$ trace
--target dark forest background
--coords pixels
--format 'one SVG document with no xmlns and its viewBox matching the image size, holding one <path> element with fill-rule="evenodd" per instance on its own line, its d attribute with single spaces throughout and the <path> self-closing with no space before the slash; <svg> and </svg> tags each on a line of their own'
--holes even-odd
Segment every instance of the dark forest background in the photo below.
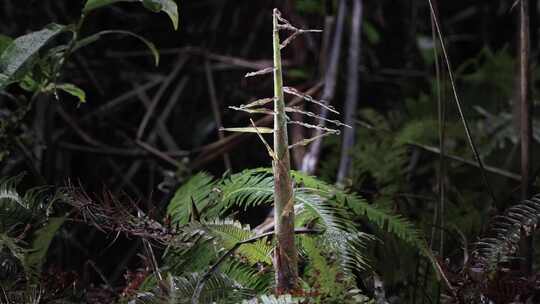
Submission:
<svg viewBox="0 0 540 304">
<path fill-rule="evenodd" d="M 62 69 L 60 80 L 74 84 L 86 92 L 85 103 L 64 92 L 41 95 L 19 119 L 21 103 L 14 100 L 32 95 L 18 86 L 11 86 L 0 95 L 0 119 L 5 120 L 0 131 L 0 176 L 7 178 L 26 172 L 18 186 L 21 191 L 46 184 L 58 188 L 74 185 L 83 187 L 87 194 L 122 197 L 159 218 L 181 185 L 202 170 L 218 178 L 250 168 L 272 167 L 266 150 L 256 135 L 222 133 L 220 126 L 248 126 L 247 114 L 229 108 L 272 94 L 272 77 L 244 78 L 245 73 L 272 65 L 272 9 L 277 6 L 285 18 L 300 28 L 323 29 L 323 34 L 309 33 L 298 38 L 282 53 L 287 85 L 321 97 L 340 1 L 308 0 L 259 1 L 245 0 L 179 0 L 179 29 L 175 31 L 165 13 L 154 14 L 133 3 L 119 3 L 91 12 L 80 31 L 81 37 L 107 29 L 130 30 L 154 43 L 162 57 L 156 68 L 151 52 L 138 40 L 122 36 L 110 35 L 72 54 Z M 432 27 L 428 1 L 402 0 L 363 1 L 359 55 L 357 107 L 353 109 L 355 131 L 347 177 L 339 182 L 339 187 L 358 194 L 371 204 L 399 214 L 416 224 L 459 292 L 479 282 L 464 274 L 463 259 L 470 247 L 484 235 L 493 217 L 522 199 L 519 123 L 519 5 L 510 0 L 437 1 L 436 9 L 456 81 L 455 85 L 474 141 L 485 166 L 486 180 L 471 150 L 459 116 L 441 49 Z M 132 236 L 101 231 L 78 220 L 63 224 L 50 245 L 44 269 L 50 281 L 77 281 L 80 302 L 106 303 L 118 300 L 118 296 L 134 279 L 124 274 L 139 271 L 148 246 Z M 385 249 L 371 248 L 371 260 L 384 285 L 388 303 L 437 303 L 445 299 L 435 295 L 452 294 L 437 282 L 427 263 L 417 252 L 382 233 Z M 77 21 L 85 1 L 43 1 L 0 0 L 0 34 L 14 38 L 42 28 L 50 23 L 69 24 Z M 520 295 L 518 303 L 535 303 L 534 294 L 538 289 L 535 267 L 529 271 L 510 263 L 517 275 L 483 287 L 497 304 Z M 349 69 L 352 15 L 348 6 L 332 105 L 345 116 Z M 342 136 L 324 137 L 317 167 L 311 173 L 330 185 L 336 183 L 341 155 Z M 530 1 L 530 91 L 531 113 L 536 113 L 538 78 L 536 67 L 539 47 L 538 1 Z M 529 190 L 531 195 L 538 191 L 540 129 L 533 114 Z M 237 219 L 256 228 L 266 220 L 270 207 L 233 210 Z M 300 170 L 309 146 L 292 151 L 292 169 Z M 371 274 L 356 282 L 359 289 L 376 298 Z M 311 137 L 309 131 L 293 125 L 289 130 L 291 139 Z M 446 155 L 440 166 L 440 128 L 444 129 Z M 443 128 L 438 113 L 437 93 L 445 106 Z M 441 179 L 445 186 L 445 209 L 439 209 Z M 64 213 L 74 214 L 70 208 L 60 208 Z M 437 82 L 436 63 L 442 76 Z M 366 223 L 366 231 L 375 229 Z"/>
</svg>

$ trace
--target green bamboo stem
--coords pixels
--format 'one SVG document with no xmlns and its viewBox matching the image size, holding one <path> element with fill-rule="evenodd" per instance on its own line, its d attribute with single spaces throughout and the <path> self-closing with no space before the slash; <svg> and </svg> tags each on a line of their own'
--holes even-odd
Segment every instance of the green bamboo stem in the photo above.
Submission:
<svg viewBox="0 0 540 304">
<path fill-rule="evenodd" d="M 274 262 L 276 285 L 276 292 L 279 294 L 290 294 L 298 287 L 298 275 L 297 254 L 294 237 L 294 203 L 292 181 L 290 173 L 290 158 L 288 146 L 288 141 L 287 122 L 285 112 L 280 45 L 278 22 L 277 15 L 280 13 L 274 8 L 273 15 L 273 43 L 274 73 L 274 154 L 273 165 L 275 196 L 274 206 L 275 214 L 275 232 L 277 243 L 274 255 Z"/>
</svg>

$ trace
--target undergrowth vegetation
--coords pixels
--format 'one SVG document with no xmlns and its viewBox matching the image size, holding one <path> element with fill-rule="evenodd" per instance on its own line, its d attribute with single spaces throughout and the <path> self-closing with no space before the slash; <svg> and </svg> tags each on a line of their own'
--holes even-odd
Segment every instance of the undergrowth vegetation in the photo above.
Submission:
<svg viewBox="0 0 540 304">
<path fill-rule="evenodd" d="M 417 304 L 538 303 L 539 299 L 536 234 L 540 218 L 536 148 L 540 142 L 540 130 L 534 114 L 538 77 L 534 55 L 537 49 L 537 5 L 532 2 L 461 4 L 427 0 L 407 5 L 393 1 L 365 2 L 361 0 L 252 2 L 151 0 L 88 0 L 32 4 L 48 12 L 36 18 L 17 1 L 5 0 L 5 10 L 0 16 L 0 66 L 0 303 L 191 303 L 328 303 Z M 517 15 L 518 32 L 491 33 L 488 26 L 509 15 Z M 459 26 L 481 23 L 483 27 L 465 35 Z M 513 48 L 508 37 L 518 42 Z"/>
</svg>

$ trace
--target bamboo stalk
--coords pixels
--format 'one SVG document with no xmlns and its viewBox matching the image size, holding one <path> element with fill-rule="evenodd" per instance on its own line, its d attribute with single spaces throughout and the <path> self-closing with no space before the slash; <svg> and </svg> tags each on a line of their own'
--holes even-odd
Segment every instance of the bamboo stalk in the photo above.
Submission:
<svg viewBox="0 0 540 304">
<path fill-rule="evenodd" d="M 276 294 L 289 294 L 297 288 L 298 284 L 298 275 L 297 254 L 294 237 L 294 203 L 292 181 L 290 173 L 290 161 L 287 126 L 285 110 L 281 58 L 279 33 L 278 24 L 278 10 L 274 8 L 273 15 L 273 41 L 274 73 L 274 150 L 273 168 L 275 193 L 275 227 L 277 244 L 274 254 L 274 262 L 276 286 Z"/>
</svg>

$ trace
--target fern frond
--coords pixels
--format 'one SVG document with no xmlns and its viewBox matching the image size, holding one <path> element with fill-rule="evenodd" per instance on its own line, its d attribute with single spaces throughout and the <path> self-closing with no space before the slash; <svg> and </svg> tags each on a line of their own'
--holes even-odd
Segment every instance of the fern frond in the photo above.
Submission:
<svg viewBox="0 0 540 304">
<path fill-rule="evenodd" d="M 239 173 L 230 176 L 221 181 L 218 187 L 221 193 L 221 202 L 219 208 L 220 214 L 232 206 L 240 206 L 246 208 L 269 203 L 273 201 L 274 184 L 273 183 L 273 176 L 259 169 L 252 169 L 250 170 L 245 170 Z"/>
<path fill-rule="evenodd" d="M 274 295 L 263 295 L 259 297 L 258 297 L 256 301 L 254 302 L 250 301 L 249 303 L 265 304 L 296 304 L 303 303 L 304 298 L 299 298 L 293 297 L 290 295 L 281 295 L 277 297 Z M 249 302 L 243 302 L 243 304 L 247 304 Z"/>
<path fill-rule="evenodd" d="M 293 178 L 298 186 L 294 194 L 297 217 L 296 224 L 305 225 L 314 224 L 323 228 L 324 234 L 322 238 L 326 243 L 326 248 L 338 256 L 344 273 L 350 275 L 357 271 L 363 271 L 370 268 L 365 254 L 366 244 L 374 239 L 371 235 L 359 231 L 355 216 L 362 216 L 381 229 L 414 246 L 431 259 L 430 253 L 419 233 L 409 221 L 399 215 L 393 214 L 385 209 L 369 204 L 357 195 L 346 192 L 313 177 L 297 172 L 292 172 Z M 246 208 L 273 202 L 273 178 L 271 174 L 271 169 L 261 168 L 249 170 L 227 177 L 216 183 L 211 182 L 211 178 L 207 178 L 202 191 L 204 197 L 208 197 L 211 183 L 219 195 L 207 210 L 207 218 L 214 218 L 219 215 L 225 214 L 233 207 L 242 207 Z M 216 253 L 223 249 L 230 248 L 239 242 L 255 236 L 250 229 L 232 221 L 219 221 L 215 220 L 198 223 L 191 227 L 202 231 L 216 242 Z M 245 258 L 252 264 L 261 262 L 270 264 L 272 247 L 264 239 L 251 244 L 245 244 L 238 249 L 237 255 Z M 182 199 L 179 194 L 188 192 L 181 188 L 177 193 L 177 202 L 183 200 L 184 212 L 189 209 L 187 199 Z M 182 204 L 177 204 L 173 207 L 169 206 L 171 216 L 183 211 L 174 211 Z M 188 228 L 184 226 L 178 230 L 186 232 Z M 187 212 L 182 219 L 188 219 Z"/>
<path fill-rule="evenodd" d="M 37 285 L 32 285 L 27 286 L 26 290 L 16 290 L 12 291 L 8 290 L 7 291 L 0 287 L 0 290 L 2 295 L 0 299 L 1 303 L 11 304 L 12 303 L 38 304 L 43 303 L 43 297 L 45 290 L 41 287 Z"/>
<path fill-rule="evenodd" d="M 299 214 L 306 212 L 310 213 L 313 218 L 318 218 L 324 228 L 336 231 L 343 231 L 350 232 L 355 230 L 355 227 L 353 219 L 349 217 L 346 211 L 341 207 L 337 205 L 332 205 L 323 197 L 315 193 L 318 192 L 311 189 L 301 188 L 294 192 L 295 201 L 297 201 L 296 208 L 300 209 Z"/>
<path fill-rule="evenodd" d="M 201 277 L 200 273 L 191 273 L 186 275 L 175 277 L 169 274 L 168 278 L 159 284 L 161 290 L 154 292 L 148 292 L 142 293 L 136 296 L 135 303 L 142 304 L 190 304 L 197 284 Z M 203 304 L 218 303 L 238 303 L 245 299 L 251 298 L 255 295 L 254 291 L 243 287 L 233 280 L 222 273 L 217 273 L 206 281 L 202 291 L 199 303 Z"/>
<path fill-rule="evenodd" d="M 212 177 L 205 173 L 199 173 L 194 176 L 185 184 L 177 190 L 167 209 L 167 213 L 171 218 L 173 223 L 182 224 L 188 223 L 191 203 L 194 202 L 198 210 L 209 219 L 222 216 L 234 206 L 246 208 L 271 203 L 273 200 L 273 177 L 258 169 L 246 170 L 241 172 L 224 178 L 218 181 L 214 181 Z"/>
<path fill-rule="evenodd" d="M 487 271 L 493 270 L 501 263 L 509 261 L 515 253 L 519 247 L 519 243 L 521 239 L 534 233 L 539 227 L 538 223 L 540 218 L 540 193 L 528 200 L 525 200 L 507 209 L 503 215 L 495 217 L 486 237 L 483 238 L 476 242 L 473 252 L 473 256 L 476 260 L 475 263 Z"/>
<path fill-rule="evenodd" d="M 202 268 L 192 267 L 196 265 L 204 267 L 217 257 L 221 251 L 230 249 L 238 243 L 251 238 L 255 236 L 248 225 L 243 225 L 237 221 L 228 219 L 222 220 L 214 219 L 216 220 L 191 223 L 178 228 L 178 237 L 172 241 L 166 253 L 166 255 L 174 268 L 175 272 L 190 270 L 202 270 Z M 258 263 L 271 264 L 271 253 L 274 247 L 264 238 L 254 242 L 240 246 L 235 254 L 253 265 Z"/>
<path fill-rule="evenodd" d="M 420 235 L 420 232 L 416 229 L 412 223 L 400 215 L 394 214 L 387 210 L 378 206 L 372 205 L 357 195 L 352 193 L 348 193 L 313 177 L 294 170 L 293 177 L 297 183 L 303 185 L 304 191 L 310 191 L 317 194 L 335 205 L 346 207 L 353 211 L 356 215 L 364 216 L 371 222 L 375 224 L 381 230 L 392 234 L 398 238 L 422 250 L 426 248 L 425 242 Z"/>
<path fill-rule="evenodd" d="M 355 271 L 364 271 L 370 268 L 368 260 L 365 254 L 366 244 L 374 239 L 371 235 L 358 231 L 352 219 L 344 208 L 338 205 L 331 205 L 322 197 L 313 193 L 315 191 L 302 188 L 295 192 L 295 199 L 298 203 L 297 207 L 300 207 L 299 215 L 305 218 L 302 214 L 306 212 L 311 213 L 311 219 L 322 225 L 325 230 L 323 237 L 324 242 L 334 252 L 339 256 L 344 270 L 352 276 Z"/>
<path fill-rule="evenodd" d="M 25 208 L 27 208 L 27 206 L 22 202 L 24 202 L 23 197 L 19 195 L 19 194 L 16 190 L 8 188 L 9 187 L 2 187 L 0 190 L 0 200 L 9 200 L 14 202 Z"/>
<path fill-rule="evenodd" d="M 270 293 L 274 287 L 274 273 L 271 267 L 264 268 L 260 270 L 256 270 L 254 267 L 237 260 L 228 260 L 220 266 L 220 272 L 224 274 L 228 277 L 239 283 L 240 285 L 253 290 L 259 294 Z"/>
<path fill-rule="evenodd" d="M 24 265 L 25 255 L 28 251 L 21 245 L 21 241 L 15 238 L 10 237 L 5 234 L 0 234 L 0 278 L 7 277 L 9 273 L 17 270 L 13 268 L 19 265 Z"/>
<path fill-rule="evenodd" d="M 193 240 L 188 244 L 181 242 L 179 246 L 174 243 L 171 243 L 164 254 L 165 263 L 173 274 L 179 274 L 189 272 L 195 272 L 204 271 L 211 263 L 217 259 L 218 255 L 215 247 L 212 243 L 212 241 L 205 236 L 199 236 Z"/>
<path fill-rule="evenodd" d="M 398 238 L 408 243 L 421 249 L 425 246 L 425 240 L 421 237 L 419 232 L 412 223 L 402 216 L 397 214 L 393 214 L 390 210 L 385 209 L 381 207 L 376 207 L 368 203 L 363 199 L 353 195 L 351 195 L 340 197 L 347 202 L 348 206 L 358 214 L 365 215 L 368 220 L 378 226 L 382 230 L 392 234 Z"/>
<path fill-rule="evenodd" d="M 338 280 L 339 271 L 335 264 L 328 261 L 330 260 L 324 255 L 321 238 L 316 238 L 308 236 L 303 236 L 300 240 L 300 246 L 309 258 L 310 263 L 307 264 L 306 271 L 307 276 L 310 280 L 310 286 L 317 286 L 321 295 L 326 296 L 338 295 L 343 292 L 344 284 L 339 283 Z"/>
<path fill-rule="evenodd" d="M 30 207 L 26 197 L 18 192 L 17 187 L 23 176 L 18 174 L 17 176 L 0 179 L 0 215 L 2 230 L 0 231 L 5 231 L 15 225 L 19 222 L 23 223 L 29 220 L 31 216 Z"/>
<path fill-rule="evenodd" d="M 232 247 L 237 243 L 246 240 L 255 236 L 255 233 L 250 230 L 249 226 L 242 226 L 239 222 L 230 220 L 217 220 L 207 223 L 203 223 L 204 228 L 213 236 L 218 239 L 223 247 L 228 249 Z M 252 243 L 242 245 L 237 251 L 237 253 L 246 258 L 251 264 L 260 263 L 272 264 L 271 253 L 274 247 L 268 244 L 266 239 L 262 239 Z"/>
<path fill-rule="evenodd" d="M 203 210 L 208 207 L 213 187 L 214 187 L 215 183 L 214 179 L 208 174 L 204 172 L 200 172 L 192 177 L 183 185 L 178 189 L 167 207 L 167 213 L 171 218 L 173 223 L 178 224 L 186 224 L 188 221 L 192 202 L 194 202 L 199 211 Z"/>
</svg>

